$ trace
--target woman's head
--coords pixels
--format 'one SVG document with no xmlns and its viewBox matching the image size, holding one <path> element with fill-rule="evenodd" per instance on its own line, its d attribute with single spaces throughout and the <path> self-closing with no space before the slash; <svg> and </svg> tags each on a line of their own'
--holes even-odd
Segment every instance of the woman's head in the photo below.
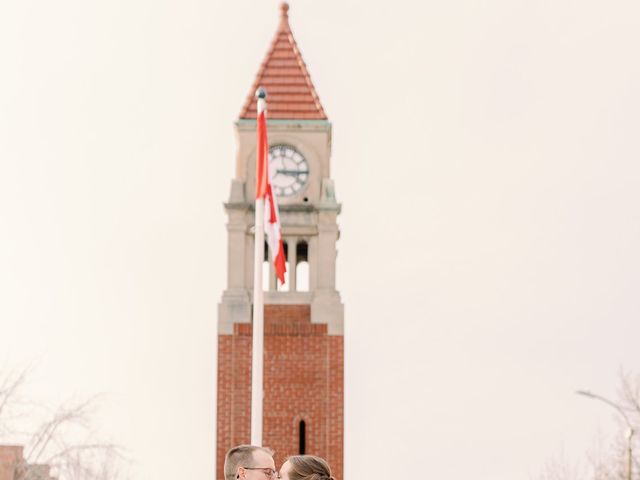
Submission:
<svg viewBox="0 0 640 480">
<path fill-rule="evenodd" d="M 334 480 L 331 474 L 330 467 L 326 461 L 319 457 L 308 455 L 291 456 L 282 466 L 280 472 L 280 478 L 283 480 Z"/>
</svg>

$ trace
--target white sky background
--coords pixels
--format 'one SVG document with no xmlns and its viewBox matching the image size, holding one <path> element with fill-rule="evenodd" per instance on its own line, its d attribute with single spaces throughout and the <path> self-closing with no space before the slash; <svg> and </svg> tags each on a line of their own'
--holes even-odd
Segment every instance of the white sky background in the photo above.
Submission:
<svg viewBox="0 0 640 480">
<path fill-rule="evenodd" d="M 346 478 L 386 478 L 411 465 L 412 478 L 503 480 L 535 478 L 547 460 L 562 450 L 576 460 L 590 446 L 598 430 L 616 431 L 611 410 L 572 393 L 582 387 L 615 398 L 618 370 L 640 371 L 640 163 L 640 7 L 636 0 L 386 2 L 293 0 L 290 23 L 334 130 L 332 171 L 342 208 L 337 280 L 346 306 Z M 235 144 L 232 127 L 278 23 L 278 1 L 120 0 L 99 2 L 63 0 L 0 3 L 0 363 L 3 368 L 36 363 L 28 388 L 33 395 L 48 401 L 106 394 L 97 422 L 102 431 L 127 447 L 136 461 L 136 479 L 214 478 L 216 313 L 226 277 L 226 221 L 222 206 L 234 172 Z"/>
</svg>

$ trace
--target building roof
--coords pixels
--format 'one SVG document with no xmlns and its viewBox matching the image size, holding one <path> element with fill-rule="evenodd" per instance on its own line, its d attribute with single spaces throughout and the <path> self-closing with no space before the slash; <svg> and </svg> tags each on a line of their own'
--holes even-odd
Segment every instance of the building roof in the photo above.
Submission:
<svg viewBox="0 0 640 480">
<path fill-rule="evenodd" d="M 287 119 L 326 120 L 327 117 L 312 83 L 308 72 L 290 28 L 288 18 L 288 4 L 282 3 L 280 9 L 281 13 L 279 25 L 266 56 L 260 67 L 253 85 L 240 114 L 240 119 L 255 119 L 257 110 L 255 94 L 258 87 L 263 87 L 267 90 L 268 119 Z"/>
</svg>

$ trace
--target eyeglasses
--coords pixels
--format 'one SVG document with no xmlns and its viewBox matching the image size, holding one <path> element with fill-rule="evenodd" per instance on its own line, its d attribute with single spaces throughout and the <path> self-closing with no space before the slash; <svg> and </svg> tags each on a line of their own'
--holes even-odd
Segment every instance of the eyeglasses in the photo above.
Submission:
<svg viewBox="0 0 640 480">
<path fill-rule="evenodd" d="M 272 480 L 278 478 L 277 471 L 269 467 L 241 467 L 247 470 L 261 470 L 265 475 L 268 478 Z"/>
</svg>

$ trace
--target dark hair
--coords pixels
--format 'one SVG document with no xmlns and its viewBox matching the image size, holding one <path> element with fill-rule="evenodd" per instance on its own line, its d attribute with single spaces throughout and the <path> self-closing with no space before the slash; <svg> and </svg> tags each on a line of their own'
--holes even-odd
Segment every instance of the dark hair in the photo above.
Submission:
<svg viewBox="0 0 640 480">
<path fill-rule="evenodd" d="M 224 476 L 225 480 L 236 480 L 238 467 L 243 466 L 251 466 L 247 463 L 253 463 L 253 454 L 257 451 L 263 451 L 273 457 L 273 451 L 267 448 L 249 445 L 239 445 L 228 450 L 225 456 L 224 465 Z"/>
<path fill-rule="evenodd" d="M 323 459 L 319 457 L 311 455 L 298 455 L 289 457 L 288 460 L 291 464 L 291 469 L 289 472 L 289 480 L 334 480 L 331 474 L 331 470 L 327 462 Z"/>
</svg>

